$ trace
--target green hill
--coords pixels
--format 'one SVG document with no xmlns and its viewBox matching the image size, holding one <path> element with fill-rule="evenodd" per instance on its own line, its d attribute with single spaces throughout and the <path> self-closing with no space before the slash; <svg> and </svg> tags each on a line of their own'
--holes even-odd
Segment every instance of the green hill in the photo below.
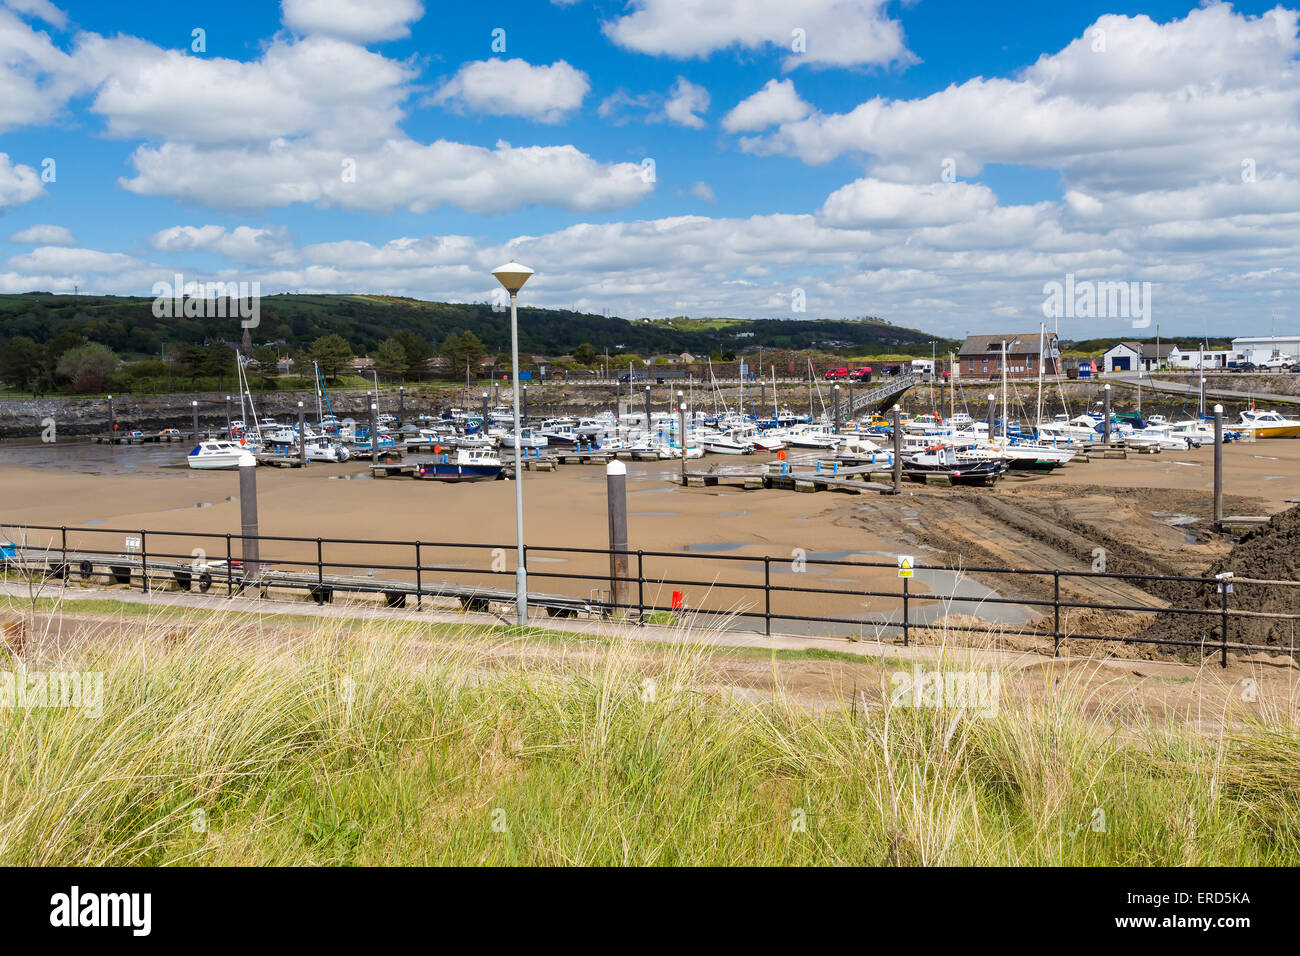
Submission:
<svg viewBox="0 0 1300 956">
<path fill-rule="evenodd" d="M 927 353 L 935 335 L 873 319 L 718 319 L 632 320 L 567 310 L 520 308 L 520 351 L 549 355 L 567 354 L 587 342 L 598 352 L 647 354 L 688 351 L 698 355 L 725 355 L 757 348 L 818 349 L 846 354 Z M 473 331 L 491 354 L 509 348 L 509 314 L 486 303 L 446 303 L 384 296 L 284 294 L 262 298 L 259 326 L 249 331 L 254 344 L 283 342 L 290 349 L 305 349 L 320 337 L 333 333 L 343 336 L 357 354 L 369 354 L 397 330 L 408 329 L 436 346 L 450 335 Z M 237 318 L 155 317 L 151 297 L 77 296 L 34 293 L 0 295 L 0 345 L 21 335 L 43 345 L 66 333 L 107 346 L 122 357 L 158 356 L 163 349 L 218 341 L 239 342 L 243 331 Z"/>
</svg>

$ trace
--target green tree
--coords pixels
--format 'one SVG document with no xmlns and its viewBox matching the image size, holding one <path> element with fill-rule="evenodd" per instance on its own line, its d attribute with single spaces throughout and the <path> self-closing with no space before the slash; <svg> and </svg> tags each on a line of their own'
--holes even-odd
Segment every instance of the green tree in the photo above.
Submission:
<svg viewBox="0 0 1300 956">
<path fill-rule="evenodd" d="M 188 378 L 190 390 L 194 390 L 198 376 L 203 372 L 207 356 L 204 347 L 196 345 L 186 345 L 181 349 L 178 359 L 178 370 L 182 376 Z"/>
<path fill-rule="evenodd" d="M 234 362 L 234 350 L 227 344 L 223 342 L 216 342 L 206 347 L 203 363 L 203 374 L 212 377 L 216 380 L 218 389 L 222 388 L 226 379 L 233 376 Z"/>
<path fill-rule="evenodd" d="M 424 375 L 428 360 L 434 355 L 433 346 L 423 337 L 407 329 L 400 329 L 392 337 L 402 346 L 406 356 L 406 366 L 402 373 L 405 380 L 412 381 L 419 381 Z"/>
<path fill-rule="evenodd" d="M 395 335 L 383 341 L 373 356 L 377 370 L 385 375 L 401 380 L 405 379 L 409 365 L 408 353 Z"/>
<path fill-rule="evenodd" d="M 45 350 L 33 340 L 24 336 L 18 336 L 6 342 L 0 350 L 0 379 L 13 388 L 24 391 L 35 384 L 41 373 L 41 368 L 45 355 Z"/>
<path fill-rule="evenodd" d="M 157 358 L 150 358 L 126 366 L 124 370 L 126 378 L 132 390 L 139 392 L 158 390 L 164 383 L 168 371 L 166 363 Z"/>
<path fill-rule="evenodd" d="M 471 330 L 458 334 L 453 334 L 444 339 L 441 351 L 442 356 L 448 360 L 451 377 L 459 377 L 468 366 L 473 374 L 477 374 L 479 364 L 485 353 L 483 344 Z"/>
<path fill-rule="evenodd" d="M 56 374 L 71 383 L 71 390 L 77 392 L 94 392 L 101 391 L 110 378 L 117 370 L 119 363 L 117 358 L 107 346 L 92 342 L 68 350 L 61 355 L 56 366 Z"/>
<path fill-rule="evenodd" d="M 599 354 L 591 344 L 587 342 L 582 342 L 573 352 L 573 356 L 575 361 L 583 365 L 590 365 L 596 361 Z"/>
<path fill-rule="evenodd" d="M 339 373 L 352 356 L 352 348 L 341 335 L 331 333 L 316 339 L 312 344 L 310 354 L 313 360 L 319 364 L 322 375 L 332 380 L 337 380 Z"/>
</svg>

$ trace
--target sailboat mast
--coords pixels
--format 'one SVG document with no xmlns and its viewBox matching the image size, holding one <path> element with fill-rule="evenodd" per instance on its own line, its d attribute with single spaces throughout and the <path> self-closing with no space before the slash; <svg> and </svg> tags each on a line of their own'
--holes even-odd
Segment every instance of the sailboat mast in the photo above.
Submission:
<svg viewBox="0 0 1300 956">
<path fill-rule="evenodd" d="M 1045 323 L 1040 323 L 1040 345 L 1038 357 L 1038 367 L 1037 400 L 1034 426 L 1036 432 L 1041 424 L 1042 392 L 1042 388 L 1044 357 Z"/>
<path fill-rule="evenodd" d="M 1007 434 L 1008 411 L 1007 406 L 1007 345 L 1005 340 L 1002 340 L 1002 359 L 1001 363 L 1002 379 L 1002 403 L 1003 437 L 1006 438 Z"/>
</svg>

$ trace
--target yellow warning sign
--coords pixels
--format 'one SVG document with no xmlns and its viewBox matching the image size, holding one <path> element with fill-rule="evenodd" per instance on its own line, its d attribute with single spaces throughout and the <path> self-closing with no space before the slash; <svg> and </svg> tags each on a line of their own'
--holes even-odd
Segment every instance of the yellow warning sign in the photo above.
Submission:
<svg viewBox="0 0 1300 956">
<path fill-rule="evenodd" d="M 898 578 L 909 578 L 913 577 L 914 557 L 912 556 L 898 555 Z"/>
</svg>

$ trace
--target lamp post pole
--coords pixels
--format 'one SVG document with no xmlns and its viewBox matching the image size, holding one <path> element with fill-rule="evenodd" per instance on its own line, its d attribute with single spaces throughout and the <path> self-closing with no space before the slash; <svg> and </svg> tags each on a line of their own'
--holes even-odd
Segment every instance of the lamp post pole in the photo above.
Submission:
<svg viewBox="0 0 1300 956">
<path fill-rule="evenodd" d="M 516 596 L 517 624 L 522 627 L 528 624 L 527 577 L 525 561 L 523 518 L 521 442 L 521 391 L 519 373 L 519 358 L 517 316 L 517 293 L 534 271 L 513 261 L 495 269 L 493 274 L 510 295 L 511 319 L 513 431 L 516 526 Z"/>
<path fill-rule="evenodd" d="M 680 430 L 679 441 L 681 448 L 681 458 L 682 462 L 681 473 L 681 483 L 684 488 L 687 484 L 687 440 L 686 407 L 682 391 L 678 390 L 677 395 L 680 419 Z"/>
<path fill-rule="evenodd" d="M 527 599 L 527 576 L 525 564 L 523 518 L 521 443 L 521 399 L 519 373 L 517 318 L 517 290 L 510 293 L 511 307 L 513 429 L 515 438 L 514 444 L 517 563 L 516 572 L 516 589 L 517 623 L 522 627 L 527 625 L 528 616 Z"/>
</svg>

